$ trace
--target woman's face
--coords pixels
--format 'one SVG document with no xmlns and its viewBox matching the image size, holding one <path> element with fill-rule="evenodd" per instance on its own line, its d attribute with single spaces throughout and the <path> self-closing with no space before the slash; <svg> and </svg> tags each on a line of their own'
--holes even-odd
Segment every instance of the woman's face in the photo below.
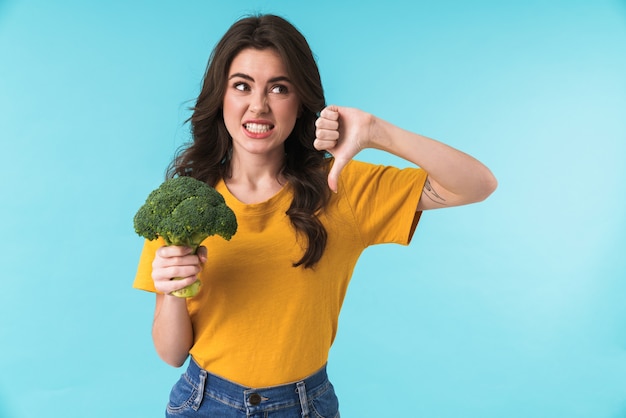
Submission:
<svg viewBox="0 0 626 418">
<path fill-rule="evenodd" d="M 272 49 L 261 50 L 249 48 L 241 51 L 233 60 L 228 73 L 227 86 L 223 102 L 223 115 L 226 126 L 233 140 L 233 153 L 262 155 L 283 158 L 284 152 L 284 142 L 292 131 L 299 113 L 300 101 L 290 80 L 282 60 L 277 52 Z"/>
</svg>

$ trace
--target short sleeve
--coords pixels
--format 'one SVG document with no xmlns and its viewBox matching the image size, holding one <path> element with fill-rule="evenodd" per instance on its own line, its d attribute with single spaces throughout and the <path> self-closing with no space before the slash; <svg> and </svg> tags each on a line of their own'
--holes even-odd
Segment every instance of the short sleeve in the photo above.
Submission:
<svg viewBox="0 0 626 418">
<path fill-rule="evenodd" d="M 426 172 L 420 168 L 408 168 L 400 169 L 396 167 L 371 164 L 353 160 L 342 170 L 341 179 L 343 190 L 351 208 L 365 246 L 383 243 L 395 243 L 407 245 L 411 240 L 421 214 L 417 208 L 427 176 Z"/>
</svg>

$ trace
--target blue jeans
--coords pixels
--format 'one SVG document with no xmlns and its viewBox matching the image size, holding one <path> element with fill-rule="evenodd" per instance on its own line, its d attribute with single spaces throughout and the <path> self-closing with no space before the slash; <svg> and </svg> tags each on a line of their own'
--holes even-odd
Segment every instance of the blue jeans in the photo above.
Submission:
<svg viewBox="0 0 626 418">
<path fill-rule="evenodd" d="M 326 367 L 301 381 L 293 383 L 265 388 L 248 388 L 207 372 L 199 367 L 195 361 L 191 358 L 188 368 L 172 389 L 166 411 L 166 417 L 174 417 L 267 418 L 339 418 L 338 400 L 333 387 L 327 378 Z"/>
</svg>

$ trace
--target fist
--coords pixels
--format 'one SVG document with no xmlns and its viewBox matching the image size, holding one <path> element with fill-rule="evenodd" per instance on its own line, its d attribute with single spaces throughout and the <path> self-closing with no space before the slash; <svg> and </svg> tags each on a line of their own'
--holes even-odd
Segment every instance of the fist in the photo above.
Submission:
<svg viewBox="0 0 626 418">
<path fill-rule="evenodd" d="M 206 260 L 206 247 L 199 247 L 195 255 L 191 248 L 175 246 L 163 246 L 157 250 L 152 266 L 152 277 L 156 290 L 162 293 L 167 294 L 178 291 L 192 284 L 198 280 L 197 276 L 200 272 L 203 264 Z"/>
<path fill-rule="evenodd" d="M 322 110 L 316 122 L 316 138 L 314 142 L 314 147 L 319 150 L 324 150 L 332 154 L 335 160 L 328 177 L 328 185 L 332 191 L 337 192 L 338 181 L 340 173 L 347 163 L 359 152 L 366 147 L 369 142 L 369 134 L 371 125 L 373 121 L 373 116 L 357 109 L 331 105 Z"/>
</svg>

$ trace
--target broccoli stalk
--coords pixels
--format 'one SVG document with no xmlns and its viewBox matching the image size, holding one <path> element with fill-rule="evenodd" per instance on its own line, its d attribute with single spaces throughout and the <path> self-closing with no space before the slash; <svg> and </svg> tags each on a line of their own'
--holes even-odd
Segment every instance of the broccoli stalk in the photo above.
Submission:
<svg viewBox="0 0 626 418">
<path fill-rule="evenodd" d="M 183 176 L 166 180 L 156 189 L 150 193 L 144 205 L 139 209 L 134 218 L 134 227 L 137 234 L 147 239 L 152 240 L 162 237 L 167 245 L 183 246 L 192 248 L 195 254 L 202 241 L 213 235 L 219 235 L 228 241 L 237 232 L 237 221 L 234 213 L 226 204 L 222 195 L 213 188 L 201 181 L 190 177 Z M 191 297 L 196 295 L 200 286 L 200 280 L 182 289 L 171 293 L 179 297 Z"/>
</svg>

